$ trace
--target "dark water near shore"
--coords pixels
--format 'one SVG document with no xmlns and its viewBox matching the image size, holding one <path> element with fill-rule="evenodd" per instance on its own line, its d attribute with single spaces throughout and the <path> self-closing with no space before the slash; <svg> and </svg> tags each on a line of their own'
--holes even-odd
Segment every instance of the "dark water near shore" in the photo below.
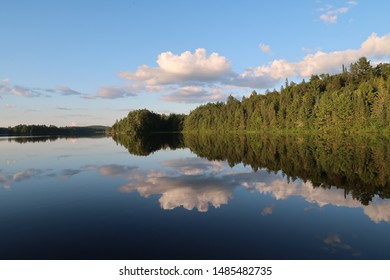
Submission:
<svg viewBox="0 0 390 280">
<path fill-rule="evenodd" d="M 0 138 L 0 259 L 390 259 L 390 143 L 386 138 L 294 137 L 247 135 L 233 135 L 220 137 L 213 135 L 178 135 L 159 134 L 146 138 L 62 138 Z"/>
</svg>

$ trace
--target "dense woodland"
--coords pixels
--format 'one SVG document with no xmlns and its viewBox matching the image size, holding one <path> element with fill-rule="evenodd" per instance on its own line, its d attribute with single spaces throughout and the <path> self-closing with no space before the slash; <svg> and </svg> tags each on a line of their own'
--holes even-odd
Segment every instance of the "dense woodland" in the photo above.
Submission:
<svg viewBox="0 0 390 280">
<path fill-rule="evenodd" d="M 153 132 L 178 132 L 183 130 L 183 123 L 186 115 L 179 114 L 161 115 L 150 111 L 146 109 L 142 109 L 129 112 L 127 117 L 117 121 L 111 128 L 111 134 L 114 135 L 122 134 L 129 135 L 136 135 L 148 133 Z"/>
<path fill-rule="evenodd" d="M 200 106 L 190 113 L 184 124 L 184 130 L 200 132 L 217 131 L 241 131 L 278 130 L 307 130 L 323 132 L 385 131 L 390 131 L 390 63 L 382 64 L 372 67 L 367 59 L 363 57 L 356 62 L 350 65 L 349 69 L 342 67 L 342 73 L 333 75 L 325 74 L 318 76 L 313 74 L 308 82 L 303 80 L 300 84 L 286 82 L 279 92 L 275 90 L 262 95 L 258 94 L 254 91 L 249 97 L 243 97 L 241 102 L 230 95 L 226 103 L 210 103 Z"/>
</svg>

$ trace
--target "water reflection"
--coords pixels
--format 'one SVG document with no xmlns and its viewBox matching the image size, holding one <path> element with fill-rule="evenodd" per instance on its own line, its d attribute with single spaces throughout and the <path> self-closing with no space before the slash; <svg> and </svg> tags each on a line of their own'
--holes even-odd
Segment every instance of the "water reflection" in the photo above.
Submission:
<svg viewBox="0 0 390 280">
<path fill-rule="evenodd" d="M 291 179 L 298 178 L 312 182 L 314 187 L 328 188 L 335 187 L 340 188 L 367 206 L 376 194 L 382 198 L 390 198 L 390 170 L 387 165 L 390 157 L 390 144 L 388 139 L 353 137 L 323 137 L 317 136 L 305 137 L 287 136 L 270 137 L 247 135 L 219 137 L 208 135 L 197 136 L 185 135 L 185 144 L 198 155 L 211 160 L 227 160 L 232 166 L 241 162 L 250 166 L 255 170 L 263 168 L 273 171 L 282 171 Z"/>
<path fill-rule="evenodd" d="M 336 140 L 305 137 L 257 137 L 253 135 L 230 136 L 225 139 L 209 136 L 186 135 L 178 138 L 142 145 L 142 139 L 122 141 L 139 145 L 125 149 L 135 151 L 137 156 L 130 155 L 120 144 L 116 145 L 110 138 L 98 139 L 80 139 L 74 144 L 62 138 L 52 142 L 32 142 L 21 145 L 17 142 L 1 141 L 0 168 L 0 221 L 3 226 L 0 235 L 1 258 L 22 259 L 139 259 L 205 259 L 254 259 L 389 258 L 388 251 L 382 249 L 390 246 L 387 238 L 390 228 L 390 200 L 386 198 L 388 171 L 383 165 L 388 155 L 387 140 L 360 139 L 334 144 Z M 363 197 L 353 186 L 353 182 L 363 182 L 368 185 Z M 361 202 L 362 197 L 370 198 L 367 204 Z M 354 172 L 347 172 L 351 165 L 355 168 Z M 370 175 L 374 184 L 369 186 Z M 341 153 L 345 156 L 337 158 L 337 153 Z M 149 152 L 149 156 L 138 156 Z"/>
<path fill-rule="evenodd" d="M 168 148 L 172 150 L 184 147 L 183 142 L 183 135 L 179 133 L 161 133 L 148 136 L 143 136 L 141 135 L 133 137 L 130 137 L 126 135 L 114 135 L 113 138 L 116 143 L 121 145 L 128 149 L 129 153 L 140 156 L 147 156 L 154 152 L 159 150 Z"/>
<path fill-rule="evenodd" d="M 49 135 L 47 136 L 12 136 L 0 137 L 0 142 L 3 141 L 14 142 L 22 144 L 29 143 L 36 143 L 43 142 L 41 143 L 49 142 L 53 142 L 59 139 L 65 139 L 71 142 L 72 143 L 76 143 L 79 138 L 95 138 L 95 139 L 107 137 L 103 135 L 87 136 L 89 137 L 83 136 L 63 136 Z"/>
<path fill-rule="evenodd" d="M 185 162 L 183 159 L 183 166 L 181 170 L 174 171 L 160 172 L 152 171 L 144 173 L 139 179 L 122 186 L 120 189 L 123 192 L 129 192 L 136 191 L 142 196 L 147 198 L 152 195 L 160 195 L 159 201 L 162 208 L 168 210 L 181 206 L 188 210 L 197 209 L 202 212 L 206 212 L 210 204 L 216 208 L 228 203 L 228 200 L 232 198 L 232 194 L 237 185 L 233 178 L 218 177 L 214 176 L 210 173 L 200 174 L 199 171 L 203 169 L 207 172 L 210 166 L 207 162 L 203 167 L 199 161 L 196 168 L 185 166 Z M 169 161 L 162 164 L 169 165 Z M 190 165 L 193 163 L 190 159 Z"/>
<path fill-rule="evenodd" d="M 340 251 L 344 251 L 349 252 L 352 256 L 357 257 L 361 255 L 361 253 L 353 248 L 352 246 L 344 242 L 340 234 L 329 234 L 323 241 L 325 248 L 323 248 L 331 254 L 336 254 Z"/>
<path fill-rule="evenodd" d="M 168 142 L 164 138 L 161 144 L 154 139 L 153 147 L 176 148 L 183 145 L 188 147 L 200 157 L 184 158 L 162 162 L 160 170 L 137 171 L 137 176 L 127 175 L 129 182 L 120 188 L 124 193 L 136 191 L 143 197 L 160 195 L 159 202 L 163 209 L 173 209 L 180 206 L 189 210 L 196 209 L 202 212 L 208 211 L 209 206 L 218 207 L 225 205 L 232 199 L 236 188 L 243 187 L 250 191 L 272 196 L 277 200 L 283 200 L 292 197 L 300 197 L 309 203 L 322 207 L 329 205 L 338 207 L 361 208 L 373 222 L 390 221 L 390 201 L 386 200 L 390 194 L 390 171 L 387 167 L 387 160 L 390 156 L 389 143 L 386 139 L 360 138 L 347 138 L 339 139 L 315 137 L 260 137 L 253 135 L 245 135 L 218 137 L 214 135 L 186 135 L 182 138 Z M 251 166 L 255 173 L 247 169 L 231 169 L 240 163 Z M 272 215 L 275 207 L 271 206 L 262 210 L 262 216 Z M 136 150 L 138 154 L 144 154 L 138 145 Z M 121 168 L 117 166 L 115 174 L 119 175 Z M 120 143 L 133 143 L 131 139 Z M 137 138 L 139 143 L 143 142 L 142 138 Z M 151 141 L 148 137 L 145 144 Z M 151 151 L 148 147 L 145 154 Z"/>
<path fill-rule="evenodd" d="M 87 169 L 64 169 L 58 172 L 55 172 L 51 169 L 27 168 L 29 169 L 22 170 L 12 173 L 6 173 L 0 169 L 0 186 L 5 189 L 10 189 L 13 184 L 19 182 L 32 180 L 39 179 L 51 178 L 68 179 L 86 170 Z"/>
<path fill-rule="evenodd" d="M 24 170 L 23 170 L 13 173 L 3 173 L 1 169 L 0 172 L 0 184 L 1 184 L 3 188 L 8 189 L 11 187 L 12 182 L 19 182 L 32 179 L 41 175 L 44 172 L 40 169 L 33 168 L 29 168 Z"/>
</svg>

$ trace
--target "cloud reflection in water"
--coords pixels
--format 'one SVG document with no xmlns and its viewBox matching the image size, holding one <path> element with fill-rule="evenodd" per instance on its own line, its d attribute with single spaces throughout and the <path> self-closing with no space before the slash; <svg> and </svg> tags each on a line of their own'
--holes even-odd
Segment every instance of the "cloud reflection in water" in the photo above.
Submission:
<svg viewBox="0 0 390 280">
<path fill-rule="evenodd" d="M 217 208 L 227 204 L 233 197 L 234 190 L 240 186 L 245 187 L 248 191 L 272 196 L 277 200 L 284 200 L 294 196 L 303 197 L 308 203 L 315 204 L 320 208 L 328 205 L 337 207 L 360 208 L 373 222 L 378 223 L 382 221 L 390 222 L 390 200 L 375 199 L 369 206 L 362 205 L 359 201 L 354 199 L 349 195 L 345 196 L 344 191 L 336 188 L 327 189 L 315 187 L 309 182 L 298 180 L 290 182 L 279 174 L 270 173 L 265 170 L 254 172 L 248 169 L 231 169 L 226 162 L 216 161 L 209 161 L 205 159 L 195 157 L 161 162 L 161 170 L 140 170 L 133 166 L 109 165 L 102 166 L 98 168 L 100 174 L 104 176 L 123 176 L 129 182 L 120 187 L 120 191 L 125 192 L 137 191 L 141 196 L 147 198 L 153 195 L 160 195 L 159 202 L 162 209 L 169 210 L 182 207 L 188 210 L 196 209 L 201 212 L 207 212 L 210 206 Z M 273 214 L 274 206 L 262 210 L 262 216 Z"/>
</svg>

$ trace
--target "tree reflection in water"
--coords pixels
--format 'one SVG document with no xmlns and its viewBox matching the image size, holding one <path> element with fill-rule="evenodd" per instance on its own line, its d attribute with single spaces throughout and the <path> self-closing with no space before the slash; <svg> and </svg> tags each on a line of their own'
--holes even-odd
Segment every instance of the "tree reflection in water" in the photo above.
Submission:
<svg viewBox="0 0 390 280">
<path fill-rule="evenodd" d="M 323 136 L 319 135 L 301 136 L 242 134 L 228 134 L 224 135 L 206 134 L 152 134 L 134 138 L 122 135 L 114 138 L 115 141 L 128 149 L 129 153 L 137 155 L 148 155 L 160 149 L 174 149 L 187 147 L 198 156 L 213 161 L 227 161 L 231 167 L 241 163 L 250 166 L 253 170 L 266 169 L 271 172 L 282 172 L 290 182 L 301 178 L 303 182 L 310 181 L 314 188 L 329 189 L 333 187 L 344 190 L 344 196 L 351 195 L 353 199 L 359 200 L 363 205 L 368 205 L 376 195 L 381 198 L 390 198 L 390 171 L 388 164 L 390 157 L 390 143 L 388 139 L 368 136 L 353 137 L 349 136 Z"/>
</svg>

